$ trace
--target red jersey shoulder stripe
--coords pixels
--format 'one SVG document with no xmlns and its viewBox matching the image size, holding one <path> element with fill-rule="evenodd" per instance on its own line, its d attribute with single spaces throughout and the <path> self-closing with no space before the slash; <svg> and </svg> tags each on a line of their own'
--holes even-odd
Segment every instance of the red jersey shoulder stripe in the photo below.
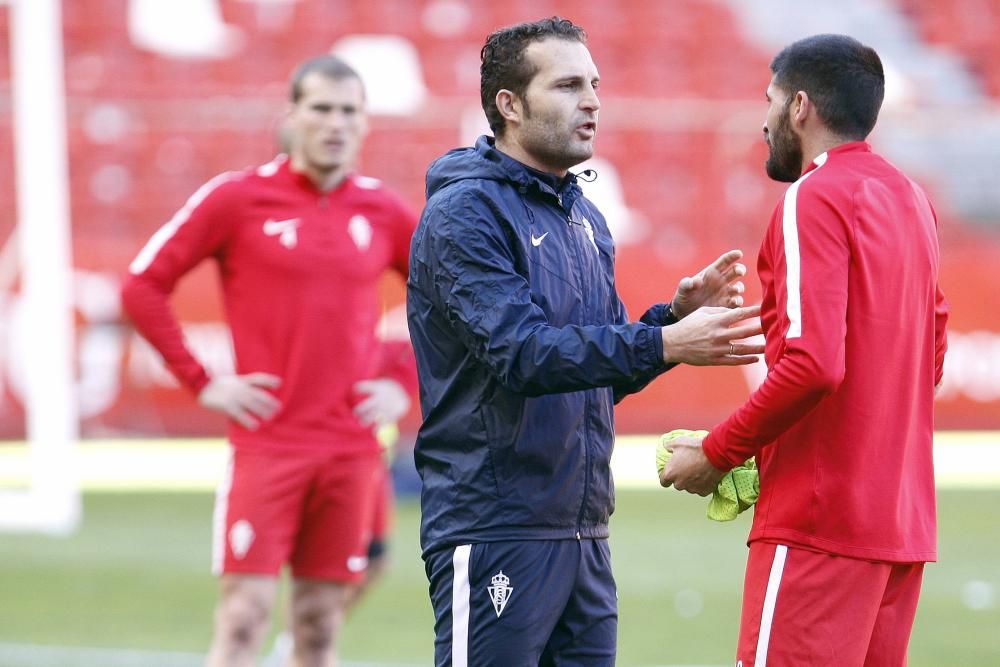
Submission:
<svg viewBox="0 0 1000 667">
<path fill-rule="evenodd" d="M 786 279 L 787 298 L 786 309 L 789 325 L 785 339 L 797 338 L 802 336 L 802 321 L 800 283 L 801 263 L 797 222 L 797 203 L 799 186 L 811 175 L 825 164 L 828 155 L 824 152 L 815 158 L 816 169 L 807 172 L 788 188 L 784 197 L 783 210 L 782 231 L 787 274 Z"/>
<path fill-rule="evenodd" d="M 377 178 L 356 174 L 352 176 L 353 183 L 359 188 L 367 190 L 377 190 L 382 188 L 382 181 Z"/>
<path fill-rule="evenodd" d="M 161 248 L 176 234 L 178 230 L 190 217 L 192 213 L 212 192 L 225 183 L 244 177 L 246 172 L 224 172 L 209 180 L 198 189 L 175 215 L 155 233 L 140 251 L 129 267 L 129 272 L 134 275 L 142 274 L 153 262 Z"/>
<path fill-rule="evenodd" d="M 266 178 L 275 176 L 288 158 L 287 154 L 280 153 L 267 163 L 261 165 L 255 169 L 255 173 L 257 176 Z"/>
</svg>

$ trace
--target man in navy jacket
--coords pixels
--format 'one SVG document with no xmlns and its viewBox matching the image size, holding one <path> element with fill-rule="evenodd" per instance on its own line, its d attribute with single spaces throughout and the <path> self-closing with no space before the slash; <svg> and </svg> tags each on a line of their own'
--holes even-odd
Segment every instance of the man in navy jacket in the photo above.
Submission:
<svg viewBox="0 0 1000 667">
<path fill-rule="evenodd" d="M 616 646 L 617 605 L 607 540 L 614 493 L 609 461 L 613 444 L 613 402 L 640 389 L 675 363 L 734 365 L 754 362 L 763 347 L 735 341 L 759 333 L 759 325 L 743 321 L 758 314 L 758 308 L 742 308 L 741 252 L 732 250 L 696 276 L 682 281 L 671 303 L 654 306 L 637 323 L 630 322 L 614 286 L 614 244 L 603 216 L 584 196 L 569 168 L 591 157 L 598 120 L 598 72 L 585 45 L 585 32 L 568 21 L 552 18 L 499 30 L 489 37 L 482 53 L 482 101 L 496 139 L 482 136 L 474 148 L 453 150 L 432 164 L 427 175 L 428 201 L 412 243 L 407 305 L 410 330 L 418 365 L 423 422 L 417 439 L 416 462 L 423 481 L 421 539 L 435 613 L 436 665 L 612 665 Z"/>
</svg>

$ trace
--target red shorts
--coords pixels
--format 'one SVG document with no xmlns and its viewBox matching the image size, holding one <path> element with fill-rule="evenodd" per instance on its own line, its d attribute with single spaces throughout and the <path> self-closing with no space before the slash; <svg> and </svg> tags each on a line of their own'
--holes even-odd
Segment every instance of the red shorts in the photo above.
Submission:
<svg viewBox="0 0 1000 667">
<path fill-rule="evenodd" d="M 897 563 L 873 562 L 754 541 L 750 546 L 746 575 L 736 667 L 774 667 L 807 665 L 849 667 L 893 667 L 905 665 L 907 648 L 922 581 L 923 563 Z"/>
<path fill-rule="evenodd" d="M 364 578 L 377 494 L 380 490 L 379 476 L 385 465 L 377 451 L 368 456 L 351 455 L 346 457 L 327 454 L 248 451 L 232 448 L 229 466 L 217 492 L 213 528 L 213 569 L 215 573 L 236 573 L 277 575 L 284 564 L 289 562 L 293 577 L 318 579 L 349 583 L 359 582 Z"/>
</svg>

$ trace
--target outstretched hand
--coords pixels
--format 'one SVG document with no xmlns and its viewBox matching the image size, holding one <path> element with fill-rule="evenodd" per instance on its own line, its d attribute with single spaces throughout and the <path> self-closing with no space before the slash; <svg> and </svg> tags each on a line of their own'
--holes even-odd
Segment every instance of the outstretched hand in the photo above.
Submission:
<svg viewBox="0 0 1000 667">
<path fill-rule="evenodd" d="M 243 375 L 225 375 L 213 377 L 203 388 L 198 396 L 199 403 L 206 407 L 223 413 L 247 429 L 254 430 L 259 427 L 261 421 L 272 418 L 281 407 L 281 402 L 267 389 L 274 389 L 281 385 L 281 380 L 278 376 L 261 372 L 256 372 Z"/>
<path fill-rule="evenodd" d="M 676 318 L 682 318 L 704 306 L 716 306 L 730 308 L 736 308 L 743 305 L 743 293 L 745 288 L 741 279 L 747 272 L 746 266 L 739 262 L 743 255 L 741 250 L 732 250 L 725 253 L 694 276 L 682 278 L 671 302 L 671 308 Z"/>
<path fill-rule="evenodd" d="M 660 475 L 660 482 L 663 487 L 673 486 L 677 489 L 702 496 L 708 496 L 716 489 L 725 472 L 716 468 L 709 462 L 702 449 L 703 436 L 680 436 L 673 439 L 667 448 L 671 455 Z"/>
<path fill-rule="evenodd" d="M 760 305 L 732 309 L 721 307 L 702 307 L 677 323 L 661 328 L 664 362 L 669 363 L 684 363 L 701 366 L 710 365 L 745 365 L 759 361 L 756 355 L 764 353 L 764 345 L 741 340 L 763 333 L 759 318 L 760 309 Z"/>
</svg>

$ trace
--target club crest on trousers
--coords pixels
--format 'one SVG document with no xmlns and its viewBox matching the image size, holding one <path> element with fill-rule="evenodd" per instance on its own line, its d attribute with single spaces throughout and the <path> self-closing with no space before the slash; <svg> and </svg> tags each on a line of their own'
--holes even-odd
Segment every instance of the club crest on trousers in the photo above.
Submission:
<svg viewBox="0 0 1000 667">
<path fill-rule="evenodd" d="M 514 589 L 509 585 L 510 579 L 501 570 L 491 578 L 492 585 L 487 588 L 497 617 L 499 618 L 511 596 Z"/>
</svg>

